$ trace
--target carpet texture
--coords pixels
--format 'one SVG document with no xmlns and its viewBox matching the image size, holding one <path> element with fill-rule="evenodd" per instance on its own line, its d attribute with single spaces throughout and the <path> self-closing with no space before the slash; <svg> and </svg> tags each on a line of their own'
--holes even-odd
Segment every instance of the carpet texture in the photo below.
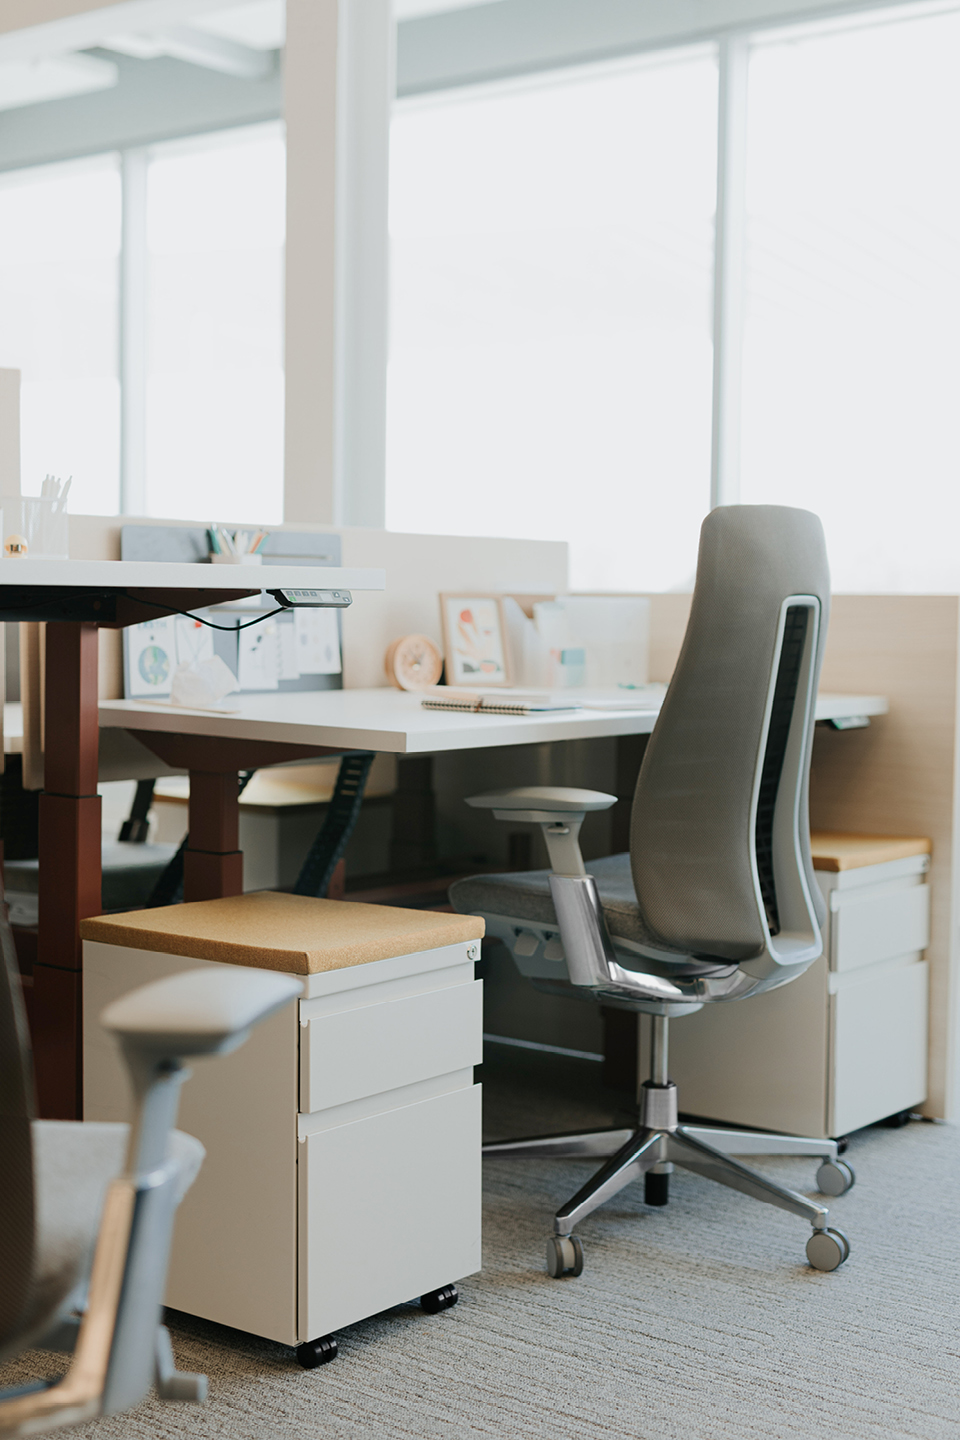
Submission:
<svg viewBox="0 0 960 1440">
<path fill-rule="evenodd" d="M 431 1437 L 534 1437 L 538 1440 L 844 1440 L 955 1439 L 960 1425 L 960 1130 L 914 1122 L 902 1130 L 873 1129 L 853 1136 L 847 1157 L 857 1170 L 857 1186 L 831 1205 L 832 1216 L 853 1242 L 850 1260 L 834 1274 L 813 1273 L 804 1262 L 805 1222 L 682 1172 L 674 1174 L 668 1208 L 646 1209 L 640 1185 L 630 1188 L 580 1226 L 587 1261 L 582 1277 L 555 1282 L 543 1269 L 543 1249 L 553 1211 L 578 1188 L 592 1168 L 587 1162 L 485 1161 L 484 1271 L 462 1283 L 459 1306 L 434 1318 L 406 1305 L 340 1333 L 340 1358 L 324 1368 L 304 1373 L 282 1347 L 179 1314 L 169 1314 L 178 1364 L 210 1376 L 210 1400 L 203 1408 L 148 1401 L 131 1414 L 93 1423 L 73 1433 L 91 1440 L 321 1438 L 423 1440 Z M 614 1107 L 596 1086 L 595 1066 L 496 1047 L 485 1071 L 488 1128 L 494 1136 L 609 1122 Z M 32 1352 L 0 1370 L 3 1385 L 61 1372 L 63 1358 Z M 816 1161 L 778 1158 L 757 1167 L 810 1194 Z"/>
</svg>

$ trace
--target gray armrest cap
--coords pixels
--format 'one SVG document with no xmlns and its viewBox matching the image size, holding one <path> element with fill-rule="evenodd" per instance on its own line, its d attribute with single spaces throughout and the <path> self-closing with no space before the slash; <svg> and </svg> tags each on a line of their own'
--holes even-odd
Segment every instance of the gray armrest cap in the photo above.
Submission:
<svg viewBox="0 0 960 1440">
<path fill-rule="evenodd" d="M 231 1047 L 230 1042 L 242 1038 L 250 1027 L 269 1016 L 302 992 L 302 983 L 294 977 L 265 971 L 224 965 L 177 974 L 134 990 L 108 1006 L 101 1016 L 101 1024 L 124 1040 L 142 1043 L 145 1049 L 181 1056 L 209 1054 Z"/>
<path fill-rule="evenodd" d="M 467 798 L 466 803 L 472 807 L 502 810 L 528 810 L 565 812 L 578 811 L 584 812 L 604 810 L 616 803 L 618 797 L 603 792 L 569 787 L 541 786 L 530 786 L 482 794 Z"/>
</svg>

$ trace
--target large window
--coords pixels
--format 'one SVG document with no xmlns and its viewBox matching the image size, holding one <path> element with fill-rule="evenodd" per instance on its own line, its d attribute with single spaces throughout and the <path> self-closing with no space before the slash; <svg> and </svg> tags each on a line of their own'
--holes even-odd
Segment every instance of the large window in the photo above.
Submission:
<svg viewBox="0 0 960 1440">
<path fill-rule="evenodd" d="M 686 588 L 693 577 L 698 527 L 710 504 L 739 500 L 808 506 L 823 516 L 836 589 L 960 591 L 960 346 L 960 86 L 960 1 L 952 8 L 914 4 L 786 28 L 714 36 L 716 43 L 518 77 L 439 90 L 396 104 L 390 166 L 391 298 L 386 481 L 386 523 L 393 530 L 562 539 L 570 542 L 572 586 L 588 590 Z M 274 523 L 282 517 L 284 150 L 282 125 L 238 122 L 218 134 L 0 176 L 0 364 L 23 370 L 23 489 L 36 492 L 46 471 L 74 476 L 71 509 Z M 485 10 L 507 33 L 521 10 L 506 0 Z M 278 46 L 277 29 L 243 44 Z"/>
<path fill-rule="evenodd" d="M 116 155 L 0 176 L 0 366 L 22 370 L 21 468 L 23 493 L 37 494 L 47 472 L 73 477 L 69 504 L 76 511 L 115 513 L 119 505 L 120 453 L 120 391 L 118 371 L 118 261 L 121 232 L 121 195 Z"/>
<path fill-rule="evenodd" d="M 824 520 L 837 590 L 954 590 L 960 587 L 960 351 L 955 340 L 960 323 L 960 14 L 917 7 L 725 40 L 721 48 L 728 141 L 718 177 L 715 64 L 698 53 L 447 94 L 402 106 L 395 121 L 392 178 L 393 299 L 387 477 L 387 521 L 394 528 L 564 538 L 571 544 L 571 582 L 577 588 L 657 588 L 682 585 L 692 577 L 696 529 L 710 502 L 711 298 L 725 326 L 712 422 L 720 427 L 712 499 L 809 506 Z M 713 298 L 714 211 L 718 191 L 724 203 L 722 295 Z"/>
<path fill-rule="evenodd" d="M 393 126 L 391 178 L 392 316 L 388 422 L 387 525 L 400 530 L 565 539 L 571 542 L 572 583 L 579 588 L 664 588 L 684 582 L 694 571 L 698 525 L 709 503 L 711 358 L 710 305 L 716 142 L 716 67 L 712 53 L 580 72 L 400 107 Z"/>
<path fill-rule="evenodd" d="M 154 149 L 149 161 L 147 195 L 148 358 L 146 382 L 145 484 L 148 515 L 208 520 L 220 515 L 275 524 L 283 519 L 283 371 L 282 332 L 284 215 L 284 146 L 279 124 Z"/>
<path fill-rule="evenodd" d="M 126 493 L 126 508 L 152 516 L 280 522 L 283 496 L 283 274 L 285 157 L 281 126 L 275 122 L 133 152 L 0 175 L 0 365 L 22 370 L 22 489 L 37 494 L 46 472 L 74 477 L 68 505 L 73 512 L 116 514 Z M 121 235 L 137 256 L 121 265 Z M 121 326 L 131 312 L 143 315 L 142 326 Z M 134 343 L 120 346 L 121 329 Z"/>
<path fill-rule="evenodd" d="M 960 87 L 960 17 L 956 13 L 759 46 L 750 64 L 747 275 L 741 498 L 808 506 L 825 522 L 835 587 L 850 590 L 954 590 L 960 585 L 960 346 Z"/>
</svg>

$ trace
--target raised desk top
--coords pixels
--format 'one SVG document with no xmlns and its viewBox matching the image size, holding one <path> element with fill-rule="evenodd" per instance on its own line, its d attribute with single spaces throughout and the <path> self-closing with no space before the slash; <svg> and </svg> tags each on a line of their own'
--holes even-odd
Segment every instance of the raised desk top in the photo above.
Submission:
<svg viewBox="0 0 960 1440">
<path fill-rule="evenodd" d="M 109 561 L 0 559 L 0 618 L 7 620 L 32 620 L 86 622 L 108 627 L 121 627 L 166 615 L 260 594 L 267 588 L 314 588 L 354 590 L 384 590 L 385 571 L 377 569 L 295 565 L 222 565 L 152 561 Z"/>
<path fill-rule="evenodd" d="M 412 755 L 576 739 L 614 737 L 652 732 L 659 709 L 651 704 L 634 710 L 577 710 L 526 715 L 480 714 L 423 709 L 419 696 L 389 688 L 313 692 L 261 694 L 243 697 L 240 709 L 230 714 L 216 714 L 126 700 L 101 701 L 99 714 L 101 727 L 277 742 Z M 817 698 L 817 720 L 840 720 L 885 714 L 888 707 L 884 696 L 827 695 Z"/>
<path fill-rule="evenodd" d="M 101 589 L 124 588 L 169 590 L 173 589 L 252 590 L 283 587 L 315 588 L 322 582 L 323 589 L 381 590 L 385 588 L 385 571 L 370 568 L 287 565 L 252 566 L 152 561 L 85 561 L 70 559 L 0 559 L 0 587 L 82 588 Z"/>
</svg>

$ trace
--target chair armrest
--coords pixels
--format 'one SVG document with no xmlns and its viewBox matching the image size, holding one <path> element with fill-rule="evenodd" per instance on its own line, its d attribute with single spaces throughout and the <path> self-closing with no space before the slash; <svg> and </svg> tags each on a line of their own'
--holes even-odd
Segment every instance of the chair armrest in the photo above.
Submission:
<svg viewBox="0 0 960 1440">
<path fill-rule="evenodd" d="M 524 820 L 543 823 L 558 820 L 561 816 L 582 818 L 587 812 L 604 810 L 616 803 L 618 797 L 601 792 L 570 787 L 530 786 L 486 793 L 467 798 L 466 803 L 474 808 L 492 809 L 497 819 Z"/>
<path fill-rule="evenodd" d="M 252 1027 L 282 1007 L 303 990 L 302 983 L 293 976 L 231 966 L 181 973 L 136 989 L 110 1004 L 101 1015 L 103 1027 L 117 1035 L 126 1048 L 173 1059 L 228 1053 L 243 1043 Z"/>
<path fill-rule="evenodd" d="M 540 824 L 553 870 L 558 874 L 583 876 L 585 871 L 578 840 L 580 828 L 587 812 L 607 809 L 617 801 L 617 797 L 601 792 L 570 787 L 531 786 L 487 793 L 467 798 L 466 803 L 472 807 L 490 809 L 498 820 Z"/>
</svg>

